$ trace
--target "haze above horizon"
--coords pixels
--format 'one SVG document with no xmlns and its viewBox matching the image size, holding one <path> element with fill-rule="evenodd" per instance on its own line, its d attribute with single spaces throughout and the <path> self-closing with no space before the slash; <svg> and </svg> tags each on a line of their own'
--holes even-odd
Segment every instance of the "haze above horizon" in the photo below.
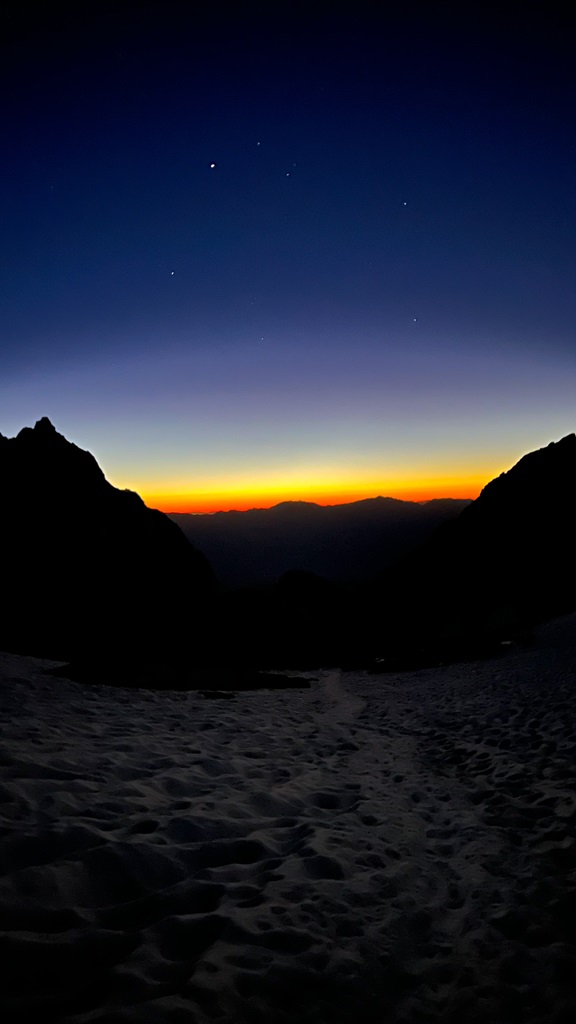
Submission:
<svg viewBox="0 0 576 1024">
<path fill-rule="evenodd" d="M 558 7 L 463 5 L 406 4 L 401 11 L 359 3 L 299 4 L 211 6 L 87 0 L 77 7 L 57 2 L 44 12 L 25 4 L 0 13 L 0 69 L 5 111 L 5 159 L 0 167 L 2 306 L 0 313 L 0 431 L 10 437 L 45 414 L 66 437 L 94 454 L 112 484 L 133 489 L 165 512 L 268 507 L 288 498 L 332 504 L 382 495 L 413 500 L 476 496 L 485 484 L 528 452 L 573 431 L 576 422 L 574 116 L 575 74 L 567 17 Z"/>
</svg>

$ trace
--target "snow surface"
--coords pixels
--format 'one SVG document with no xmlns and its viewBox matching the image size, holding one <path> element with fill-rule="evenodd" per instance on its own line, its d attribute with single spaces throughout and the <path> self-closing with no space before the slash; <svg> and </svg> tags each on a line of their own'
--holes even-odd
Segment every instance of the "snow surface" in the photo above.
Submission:
<svg viewBox="0 0 576 1024">
<path fill-rule="evenodd" d="M 0 962 L 4 970 L 0 1001 L 4 1021 L 127 1022 L 257 1024 L 335 1024 L 339 1022 L 572 1022 L 576 1009 L 576 618 L 569 617 L 541 628 L 531 649 L 507 648 L 500 659 L 394 675 L 322 672 L 309 690 L 241 692 L 226 700 L 185 693 L 84 686 L 42 674 L 51 662 L 0 654 L 2 781 L 0 792 Z"/>
</svg>

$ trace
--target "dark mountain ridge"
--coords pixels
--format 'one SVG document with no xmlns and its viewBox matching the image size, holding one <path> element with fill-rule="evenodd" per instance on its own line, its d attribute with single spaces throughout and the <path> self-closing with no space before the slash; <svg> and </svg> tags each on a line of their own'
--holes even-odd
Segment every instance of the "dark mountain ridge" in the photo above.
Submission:
<svg viewBox="0 0 576 1024">
<path fill-rule="evenodd" d="M 220 582 L 227 587 L 263 585 L 275 582 L 286 572 L 296 570 L 314 573 L 334 582 L 349 583 L 368 578 L 425 540 L 442 523 L 457 516 L 469 502 L 464 499 L 436 499 L 423 504 L 386 497 L 376 497 L 327 507 L 304 501 L 282 502 L 270 508 L 202 514 L 172 513 L 170 517 L 194 545 L 206 555 Z"/>
<path fill-rule="evenodd" d="M 98 647 L 112 650 L 146 644 L 150 650 L 167 642 L 182 641 L 184 636 L 194 644 L 194 614 L 197 621 L 212 590 L 212 573 L 204 557 L 192 548 L 176 525 L 162 513 L 148 509 L 136 493 L 118 490 L 107 481 L 93 456 L 65 439 L 45 417 L 32 428 L 24 428 L 14 439 L 0 435 L 0 476 L 2 499 L 0 506 L 0 550 L 2 578 L 0 605 L 0 643 L 9 648 L 66 657 Z"/>
<path fill-rule="evenodd" d="M 458 518 L 440 527 L 426 543 L 411 552 L 382 574 L 371 590 L 371 600 L 377 599 L 391 632 L 406 638 L 407 629 L 429 638 L 465 638 L 480 634 L 504 637 L 528 630 L 534 623 L 576 608 L 576 530 L 574 524 L 574 498 L 576 478 L 576 434 L 572 434 L 524 456 L 516 465 L 486 485 L 477 499 L 464 509 Z"/>
</svg>

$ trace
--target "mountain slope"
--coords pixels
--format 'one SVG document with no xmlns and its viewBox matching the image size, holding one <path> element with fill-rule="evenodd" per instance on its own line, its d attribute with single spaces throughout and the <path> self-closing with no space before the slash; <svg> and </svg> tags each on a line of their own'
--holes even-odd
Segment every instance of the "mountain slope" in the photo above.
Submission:
<svg viewBox="0 0 576 1024">
<path fill-rule="evenodd" d="M 377 585 L 380 609 L 392 632 L 414 628 L 432 635 L 463 636 L 480 630 L 503 634 L 576 607 L 576 532 L 574 524 L 574 486 L 576 482 L 576 435 L 571 434 L 523 457 L 515 466 L 488 484 L 481 493 L 454 521 L 442 527 L 423 545 L 409 554 L 381 576 Z"/>
<path fill-rule="evenodd" d="M 194 616 L 201 616 L 212 585 L 211 571 L 204 557 L 194 550 L 174 523 L 161 513 L 148 509 L 136 493 L 115 489 L 106 479 L 92 455 L 64 439 L 45 417 L 10 440 L 0 435 L 0 480 L 3 492 L 0 507 L 0 555 L 2 566 L 2 584 L 0 602 L 0 643 L 13 648 L 68 657 L 80 652 L 105 648 L 111 650 L 143 644 L 151 650 L 189 635 L 194 641 Z"/>
</svg>

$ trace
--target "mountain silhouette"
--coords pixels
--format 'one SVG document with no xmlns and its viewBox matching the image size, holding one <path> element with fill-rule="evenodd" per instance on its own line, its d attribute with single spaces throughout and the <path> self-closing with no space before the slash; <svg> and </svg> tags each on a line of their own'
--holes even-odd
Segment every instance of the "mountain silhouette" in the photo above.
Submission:
<svg viewBox="0 0 576 1024">
<path fill-rule="evenodd" d="M 166 643 L 195 644 L 212 590 L 212 572 L 205 558 L 191 546 L 176 525 L 161 512 L 148 509 L 136 493 L 117 489 L 108 482 L 93 456 L 65 439 L 45 417 L 32 428 L 24 428 L 14 439 L 0 435 L 0 479 L 4 495 L 0 510 L 0 557 L 2 568 L 0 608 L 0 645 L 10 649 L 67 658 L 96 652 L 127 650 L 135 646 L 152 654 Z"/>
<path fill-rule="evenodd" d="M 573 519 L 573 487 L 576 474 L 576 436 L 572 434 L 522 458 L 514 467 L 488 484 L 474 502 L 410 503 L 381 498 L 325 508 L 309 503 L 284 503 L 269 510 L 174 518 L 196 528 L 196 534 L 224 546 L 222 558 L 229 575 L 255 573 L 259 585 L 230 588 L 217 597 L 209 563 L 168 516 L 147 508 L 136 493 L 118 490 L 107 481 L 93 456 L 62 437 L 46 418 L 10 439 L 0 436 L 0 477 L 4 496 L 0 509 L 0 647 L 57 658 L 105 662 L 112 654 L 137 652 L 140 665 L 162 660 L 167 653 L 181 664 L 217 663 L 235 670 L 337 664 L 365 664 L 383 656 L 388 664 L 423 664 L 484 651 L 506 638 L 522 637 L 535 622 L 576 608 L 576 536 Z M 261 580 L 278 573 L 278 579 L 266 587 Z"/>
<path fill-rule="evenodd" d="M 576 531 L 574 525 L 574 483 L 576 479 L 576 435 L 572 434 L 524 456 L 516 465 L 485 486 L 480 495 L 451 522 L 441 526 L 429 540 L 382 573 L 370 590 L 365 606 L 376 605 L 380 622 L 385 622 L 388 636 L 407 646 L 417 634 L 428 643 L 465 645 L 478 639 L 500 639 L 525 633 L 535 623 L 576 608 Z"/>
<path fill-rule="evenodd" d="M 378 497 L 339 505 L 325 506 L 303 501 L 283 502 L 267 509 L 196 514 L 175 513 L 170 515 L 191 542 L 206 555 L 219 581 L 226 587 L 251 586 L 274 583 L 286 573 L 295 570 L 322 576 L 333 582 L 349 583 L 368 578 L 425 540 L 442 523 L 456 516 L 469 503 L 464 499 L 440 499 L 419 503 L 383 497 Z"/>
</svg>

